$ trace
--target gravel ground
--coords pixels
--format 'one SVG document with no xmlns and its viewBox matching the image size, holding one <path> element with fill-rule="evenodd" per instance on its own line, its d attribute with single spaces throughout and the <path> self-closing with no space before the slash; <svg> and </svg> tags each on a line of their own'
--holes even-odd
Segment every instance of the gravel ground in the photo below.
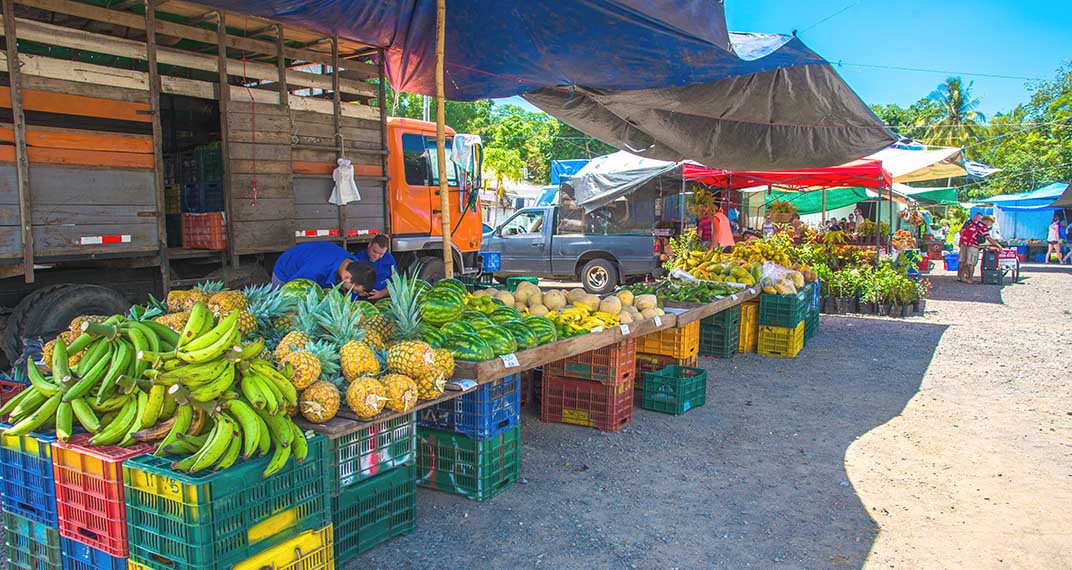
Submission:
<svg viewBox="0 0 1072 570">
<path fill-rule="evenodd" d="M 853 568 L 1072 568 L 1072 490 L 1070 439 L 1072 403 L 1068 375 L 1072 337 L 1072 275 L 1067 268 L 1029 267 L 1024 283 L 1004 287 L 961 285 L 939 270 L 926 316 L 901 320 L 824 316 L 819 333 L 797 360 L 740 355 L 730 360 L 702 359 L 710 375 L 707 405 L 677 417 L 636 409 L 632 426 L 614 435 L 562 424 L 543 424 L 530 412 L 522 418 L 522 483 L 486 504 L 423 489 L 418 492 L 418 529 L 347 564 L 347 568 L 418 569 L 520 568 L 653 569 L 695 568 L 830 569 Z"/>
</svg>

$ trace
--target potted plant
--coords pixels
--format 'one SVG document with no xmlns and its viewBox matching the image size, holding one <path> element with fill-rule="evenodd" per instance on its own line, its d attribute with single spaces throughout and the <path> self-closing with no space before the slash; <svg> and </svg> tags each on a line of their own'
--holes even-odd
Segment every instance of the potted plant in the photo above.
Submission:
<svg viewBox="0 0 1072 570">
<path fill-rule="evenodd" d="M 932 285 L 929 279 L 923 278 L 916 283 L 917 293 L 917 297 L 914 308 L 915 312 L 921 315 L 925 313 L 926 301 L 932 288 Z"/>
<path fill-rule="evenodd" d="M 787 201 L 779 200 L 773 200 L 767 207 L 768 214 L 772 222 L 784 224 L 790 222 L 798 211 L 796 206 Z"/>
<path fill-rule="evenodd" d="M 879 288 L 873 274 L 861 287 L 861 292 L 859 302 L 859 309 L 861 313 L 871 315 L 878 313 L 877 307 L 880 301 L 880 297 Z"/>
</svg>

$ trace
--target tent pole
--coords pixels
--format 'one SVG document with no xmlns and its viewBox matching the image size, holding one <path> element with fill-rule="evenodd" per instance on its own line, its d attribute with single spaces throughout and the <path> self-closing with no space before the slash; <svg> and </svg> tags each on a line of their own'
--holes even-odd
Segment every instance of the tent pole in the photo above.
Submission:
<svg viewBox="0 0 1072 570">
<path fill-rule="evenodd" d="M 822 190 L 822 208 L 821 221 L 824 226 L 826 222 L 826 216 L 827 210 L 826 206 L 827 202 L 826 200 L 827 196 L 826 189 L 825 186 Z"/>
<path fill-rule="evenodd" d="M 444 277 L 449 278 L 453 277 L 453 265 L 450 210 L 445 142 L 445 110 L 444 61 L 445 25 L 446 0 L 437 0 L 436 35 L 436 59 L 435 76 L 436 98 L 436 143 L 439 180 L 440 210 L 441 228 L 444 268 Z"/>
<path fill-rule="evenodd" d="M 684 234 L 686 226 L 686 183 L 683 175 L 682 178 L 679 204 L 680 226 L 680 233 Z"/>
<path fill-rule="evenodd" d="M 889 189 L 890 191 L 890 208 L 889 219 L 890 231 L 890 238 L 892 238 L 894 230 L 894 217 L 895 205 L 892 185 Z M 892 239 L 888 239 L 888 252 L 892 254 Z"/>
<path fill-rule="evenodd" d="M 881 207 L 882 201 L 882 185 L 878 189 L 878 196 L 875 204 L 876 206 L 875 216 L 876 228 L 875 244 L 876 248 L 876 267 L 877 265 L 878 255 L 881 249 L 880 242 Z"/>
</svg>

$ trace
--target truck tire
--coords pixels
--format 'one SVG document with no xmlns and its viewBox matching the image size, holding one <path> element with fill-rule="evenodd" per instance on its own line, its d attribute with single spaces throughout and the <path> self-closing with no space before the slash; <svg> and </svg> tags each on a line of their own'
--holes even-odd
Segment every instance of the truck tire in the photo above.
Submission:
<svg viewBox="0 0 1072 570">
<path fill-rule="evenodd" d="M 14 362 L 22 352 L 22 338 L 43 337 L 52 337 L 66 329 L 73 318 L 80 315 L 91 314 L 109 315 L 119 313 L 126 313 L 130 306 L 126 298 L 115 290 L 105 287 L 93 285 L 77 285 L 63 284 L 43 288 L 35 291 L 26 297 L 18 304 L 8 320 L 3 339 L 3 349 L 10 362 Z"/>
<path fill-rule="evenodd" d="M 619 274 L 616 266 L 612 261 L 602 258 L 597 258 L 589 261 L 585 264 L 580 273 L 580 280 L 583 287 L 588 293 L 599 295 L 603 295 L 609 293 L 619 285 Z"/>
<path fill-rule="evenodd" d="M 431 283 L 437 282 L 445 277 L 445 265 L 442 258 L 434 256 L 422 256 L 417 259 L 421 266 L 419 278 Z"/>
</svg>

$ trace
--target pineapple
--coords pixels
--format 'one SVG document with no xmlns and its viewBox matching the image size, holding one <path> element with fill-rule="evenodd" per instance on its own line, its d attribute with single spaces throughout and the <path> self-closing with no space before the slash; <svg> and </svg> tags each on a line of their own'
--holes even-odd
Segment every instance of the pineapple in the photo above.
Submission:
<svg viewBox="0 0 1072 570">
<path fill-rule="evenodd" d="M 271 320 L 271 328 L 278 331 L 286 331 L 295 328 L 297 325 L 297 313 L 294 311 L 289 311 Z M 293 299 L 293 297 L 286 297 L 289 299 Z"/>
<path fill-rule="evenodd" d="M 418 387 L 412 378 L 401 374 L 387 374 L 381 378 L 387 399 L 386 406 L 389 410 L 400 413 L 405 413 L 411 411 L 417 403 L 418 397 Z"/>
<path fill-rule="evenodd" d="M 237 323 L 240 333 L 243 337 L 251 335 L 257 331 L 257 320 L 249 310 L 239 309 L 238 314 Z"/>
<path fill-rule="evenodd" d="M 365 329 L 365 338 L 364 340 L 367 345 L 373 349 L 378 350 L 384 350 L 386 347 L 386 343 L 379 333 L 374 330 L 369 329 Z"/>
<path fill-rule="evenodd" d="M 395 326 L 387 316 L 380 314 L 365 318 L 362 324 L 362 328 L 369 332 L 374 334 L 383 342 L 387 341 L 395 336 Z"/>
<path fill-rule="evenodd" d="M 321 424 L 335 417 L 339 409 L 340 403 L 340 392 L 331 382 L 321 380 L 314 383 L 301 393 L 299 403 L 301 413 L 304 418 L 312 423 Z"/>
<path fill-rule="evenodd" d="M 417 299 L 420 290 L 417 279 L 410 273 L 400 275 L 394 271 L 387 285 L 391 297 L 390 317 L 395 321 L 397 342 L 389 345 L 387 349 L 387 367 L 389 372 L 401 374 L 413 378 L 420 378 L 429 376 L 435 368 L 433 350 L 430 345 L 418 339 L 421 316 L 421 307 Z"/>
<path fill-rule="evenodd" d="M 361 376 L 377 376 L 380 372 L 380 366 L 377 358 L 371 347 L 364 342 L 355 340 L 344 344 L 340 350 L 340 362 L 344 378 L 349 382 Z"/>
<path fill-rule="evenodd" d="M 367 331 L 360 327 L 364 315 L 347 294 L 342 293 L 340 289 L 332 288 L 324 297 L 320 304 L 318 315 L 319 325 L 325 339 L 335 344 L 338 349 L 343 376 L 348 383 L 359 376 L 376 375 L 380 373 L 379 363 L 372 349 L 362 341 Z"/>
<path fill-rule="evenodd" d="M 453 355 L 449 350 L 436 348 L 438 349 L 433 349 L 434 360 L 436 365 L 436 368 L 442 371 L 445 378 L 449 379 L 453 376 L 455 368 L 455 361 Z"/>
<path fill-rule="evenodd" d="M 302 347 L 314 339 L 319 327 L 320 296 L 314 291 L 310 291 L 305 298 L 300 300 L 294 329 L 284 335 L 277 346 L 274 353 L 277 360 L 281 360 L 295 347 Z"/>
<path fill-rule="evenodd" d="M 154 318 L 153 320 L 170 328 L 178 332 L 182 331 L 189 316 L 189 310 L 176 313 L 172 313 Z"/>
<path fill-rule="evenodd" d="M 166 299 L 166 305 L 169 311 L 175 313 L 183 311 L 187 308 L 186 299 L 190 292 L 186 290 L 172 290 L 168 292 Z"/>
<path fill-rule="evenodd" d="M 366 376 L 357 378 L 348 385 L 345 395 L 347 404 L 353 412 L 363 419 L 369 419 L 377 415 L 382 411 L 387 400 L 384 386 L 375 378 Z"/>
<path fill-rule="evenodd" d="M 302 347 L 311 341 L 310 336 L 299 330 L 294 330 L 286 334 L 280 341 L 274 352 L 274 356 L 276 360 L 282 361 L 287 355 L 298 347 Z"/>
<path fill-rule="evenodd" d="M 188 310 L 192 308 L 195 303 L 200 302 L 208 305 L 212 295 L 223 290 L 223 281 L 208 281 L 200 284 L 196 287 L 187 291 L 182 297 L 183 304 L 181 310 Z"/>
<path fill-rule="evenodd" d="M 303 390 L 307 388 L 319 379 L 321 371 L 321 363 L 313 352 L 304 349 L 292 350 L 279 360 L 281 365 L 290 365 L 292 368 L 291 382 L 297 390 Z"/>
<path fill-rule="evenodd" d="M 418 395 L 420 399 L 425 400 L 435 399 L 441 396 L 445 388 L 447 380 L 453 375 L 454 369 L 454 359 L 451 353 L 444 349 L 433 349 L 433 353 L 435 362 L 435 367 L 432 372 L 427 375 L 416 378 L 418 389 Z"/>
<path fill-rule="evenodd" d="M 212 294 L 209 298 L 207 304 L 210 309 L 215 314 L 219 316 L 229 315 L 233 310 L 243 310 L 248 308 L 249 304 L 248 300 L 241 292 L 237 291 L 228 290 Z"/>
<path fill-rule="evenodd" d="M 294 328 L 294 321 L 290 320 L 285 327 L 276 327 L 276 320 L 288 318 L 284 315 L 295 307 L 295 297 L 282 296 L 281 290 L 270 284 L 250 286 L 241 291 L 249 303 L 247 309 L 256 320 L 257 335 L 267 338 L 273 337 L 276 330 L 283 330 Z"/>
<path fill-rule="evenodd" d="M 52 360 L 57 341 L 55 338 L 44 343 L 42 350 L 42 361 L 46 369 L 51 370 Z"/>
<path fill-rule="evenodd" d="M 83 322 L 91 322 L 102 323 L 108 318 L 100 315 L 82 315 L 74 318 L 69 325 L 69 331 L 79 336 L 82 332 L 81 327 Z"/>
</svg>

